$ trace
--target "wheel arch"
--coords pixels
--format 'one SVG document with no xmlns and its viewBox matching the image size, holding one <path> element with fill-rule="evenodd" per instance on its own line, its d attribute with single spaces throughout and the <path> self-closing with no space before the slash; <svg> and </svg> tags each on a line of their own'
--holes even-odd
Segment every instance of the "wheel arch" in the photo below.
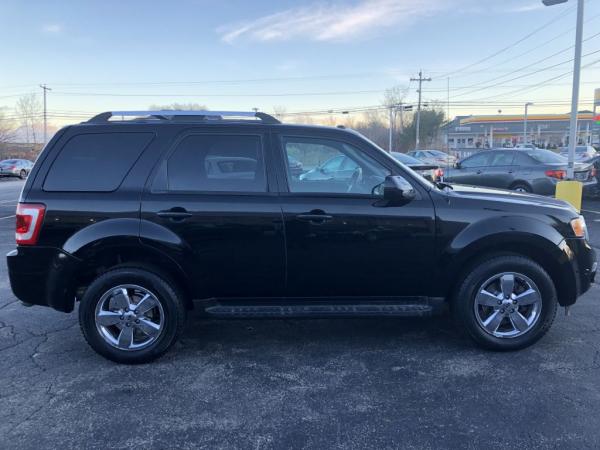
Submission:
<svg viewBox="0 0 600 450">
<path fill-rule="evenodd" d="M 502 220 L 496 219 L 494 224 L 489 222 L 472 228 L 476 228 L 456 237 L 440 259 L 442 277 L 446 291 L 446 298 L 452 298 L 457 286 L 467 273 L 478 264 L 493 256 L 506 255 L 517 255 L 530 258 L 547 271 L 554 283 L 557 291 L 559 304 L 565 306 L 573 304 L 576 300 L 578 288 L 576 274 L 573 268 L 573 256 L 564 238 L 548 224 L 533 219 L 515 220 L 510 217 L 511 229 L 507 229 L 501 224 Z"/>
</svg>

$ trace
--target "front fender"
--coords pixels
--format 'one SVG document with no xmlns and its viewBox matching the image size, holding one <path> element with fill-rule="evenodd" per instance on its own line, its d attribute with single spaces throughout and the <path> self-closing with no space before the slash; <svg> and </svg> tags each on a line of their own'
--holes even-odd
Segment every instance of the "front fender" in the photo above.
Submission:
<svg viewBox="0 0 600 450">
<path fill-rule="evenodd" d="M 450 240 L 441 251 L 439 271 L 447 296 L 461 275 L 472 263 L 488 254 L 505 252 L 522 254 L 533 259 L 546 269 L 555 282 L 559 295 L 559 302 L 563 304 L 572 303 L 572 292 L 577 293 L 577 282 L 574 255 L 564 238 L 551 222 L 523 216 L 507 216 L 492 217 L 470 224 Z"/>
</svg>

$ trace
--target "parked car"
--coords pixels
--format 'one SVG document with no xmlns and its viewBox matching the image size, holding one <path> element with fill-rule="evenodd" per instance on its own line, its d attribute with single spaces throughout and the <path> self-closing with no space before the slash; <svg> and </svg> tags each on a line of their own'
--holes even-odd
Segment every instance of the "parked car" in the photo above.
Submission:
<svg viewBox="0 0 600 450">
<path fill-rule="evenodd" d="M 0 161 L 0 177 L 18 177 L 24 180 L 30 172 L 33 165 L 31 161 L 23 159 L 8 159 Z"/>
<path fill-rule="evenodd" d="M 582 146 L 575 146 L 575 161 L 585 162 L 595 157 L 598 153 L 593 146 L 584 145 Z M 560 155 L 566 158 L 568 158 L 569 151 L 568 147 L 562 147 L 560 150 Z"/>
<path fill-rule="evenodd" d="M 396 159 L 410 168 L 423 177 L 430 181 L 437 181 L 442 179 L 444 175 L 443 169 L 437 165 L 431 164 L 427 164 L 421 161 L 406 154 L 398 152 L 391 152 L 391 155 Z"/>
<path fill-rule="evenodd" d="M 450 305 L 457 322 L 479 344 L 490 349 L 513 350 L 532 345 L 549 330 L 559 306 L 572 306 L 594 280 L 597 267 L 595 250 L 589 243 L 585 220 L 571 205 L 559 200 L 504 191 L 428 182 L 354 130 L 284 124 L 264 113 L 185 111 L 105 112 L 84 123 L 62 128 L 44 148 L 22 190 L 16 213 L 16 248 L 6 256 L 12 292 L 27 305 L 45 305 L 68 314 L 79 302 L 78 313 L 82 333 L 94 351 L 116 362 L 129 363 L 149 362 L 167 351 L 182 332 L 187 313 L 192 307 L 212 318 L 427 316 Z M 352 161 L 352 177 L 291 177 L 287 166 L 290 154 L 303 155 L 299 162 L 330 159 L 338 154 Z M 242 161 L 240 170 L 212 170 L 209 161 Z"/>
<path fill-rule="evenodd" d="M 299 161 L 290 155 L 288 155 L 288 165 L 290 173 L 290 175 L 294 177 L 299 177 L 302 173 L 303 175 L 304 171 L 303 164 Z"/>
<path fill-rule="evenodd" d="M 339 180 L 350 180 L 358 166 L 354 160 L 343 154 L 339 154 L 331 158 L 314 168 L 300 175 L 298 179 L 308 181 L 324 181 L 332 179 Z M 289 167 L 291 171 L 293 167 L 293 162 L 290 162 Z"/>
<path fill-rule="evenodd" d="M 416 150 L 406 153 L 410 156 L 417 159 L 429 164 L 433 164 L 445 167 L 454 165 L 458 159 L 455 156 L 438 150 Z"/>
<path fill-rule="evenodd" d="M 513 148 L 518 149 L 523 149 L 536 150 L 540 150 L 540 148 L 535 145 L 530 143 L 526 144 L 520 143 L 522 144 L 518 144 Z"/>
<path fill-rule="evenodd" d="M 445 171 L 445 181 L 454 183 L 514 190 L 520 192 L 532 193 L 544 195 L 554 195 L 557 182 L 566 178 L 567 172 L 567 160 L 554 152 L 540 149 L 534 150 L 525 149 L 521 150 L 502 149 L 482 151 L 462 160 L 456 164 L 454 168 Z M 584 184 L 584 189 L 588 189 L 595 184 L 595 170 L 592 164 L 577 164 L 575 168 L 575 178 Z"/>
</svg>

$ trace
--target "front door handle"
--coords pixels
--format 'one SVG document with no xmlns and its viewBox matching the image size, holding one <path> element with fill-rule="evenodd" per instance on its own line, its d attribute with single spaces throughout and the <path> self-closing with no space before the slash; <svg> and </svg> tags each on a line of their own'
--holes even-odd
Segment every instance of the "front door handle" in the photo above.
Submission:
<svg viewBox="0 0 600 450">
<path fill-rule="evenodd" d="M 192 217 L 192 213 L 189 212 L 183 208 L 177 207 L 168 210 L 160 211 L 156 214 L 162 218 L 166 218 L 174 220 L 183 220 L 187 218 Z"/>
<path fill-rule="evenodd" d="M 309 222 L 317 224 L 321 224 L 332 220 L 333 216 L 325 214 L 320 214 L 309 213 L 305 214 L 300 214 L 296 216 L 297 219 L 301 221 Z"/>
</svg>

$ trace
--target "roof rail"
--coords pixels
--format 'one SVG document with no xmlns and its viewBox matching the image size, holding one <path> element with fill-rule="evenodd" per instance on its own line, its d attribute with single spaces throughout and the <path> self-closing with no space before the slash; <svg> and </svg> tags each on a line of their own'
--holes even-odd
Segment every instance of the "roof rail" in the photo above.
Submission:
<svg viewBox="0 0 600 450">
<path fill-rule="evenodd" d="M 145 119 L 180 121 L 197 121 L 220 120 L 227 120 L 245 118 L 257 119 L 266 124 L 280 124 L 281 122 L 271 115 L 261 112 L 216 111 L 196 110 L 163 110 L 151 111 L 118 111 L 104 112 L 97 115 L 88 120 L 87 123 L 105 123 L 114 117 L 139 117 Z"/>
</svg>

